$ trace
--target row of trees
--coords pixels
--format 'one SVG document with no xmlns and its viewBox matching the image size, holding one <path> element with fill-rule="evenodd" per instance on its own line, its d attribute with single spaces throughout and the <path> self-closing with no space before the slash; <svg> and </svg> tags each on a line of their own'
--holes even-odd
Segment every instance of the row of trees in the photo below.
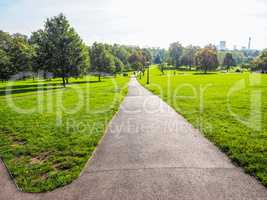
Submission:
<svg viewBox="0 0 267 200">
<path fill-rule="evenodd" d="M 11 35 L 0 30 L 0 78 L 2 81 L 7 80 L 13 75 L 20 72 L 31 71 L 34 76 L 38 71 L 43 71 L 46 78 L 49 74 L 53 74 L 53 77 L 61 77 L 64 87 L 68 82 L 69 77 L 78 77 L 88 73 L 92 73 L 98 76 L 100 82 L 102 74 L 114 74 L 132 70 L 144 72 L 145 66 L 151 63 L 160 64 L 162 71 L 166 65 L 170 65 L 178 68 L 182 66 L 195 67 L 206 72 L 209 70 L 214 70 L 219 66 L 223 66 L 227 71 L 231 66 L 240 65 L 245 65 L 254 69 L 265 71 L 267 70 L 267 50 L 264 50 L 260 53 L 256 51 L 217 51 L 216 46 L 210 45 L 203 48 L 196 46 L 191 46 L 184 47 L 178 42 L 172 43 L 168 50 L 157 48 L 141 48 L 134 46 L 118 45 L 116 44 L 112 45 L 99 43 L 95 43 L 90 47 L 85 44 L 63 14 L 57 16 L 46 20 L 43 28 L 32 33 L 30 37 L 20 34 Z"/>
<path fill-rule="evenodd" d="M 136 71 L 144 71 L 144 67 L 149 63 L 151 63 L 152 59 L 151 52 L 147 49 L 142 49 L 138 47 L 133 47 L 115 44 L 115 45 L 104 44 L 100 43 L 94 43 L 89 49 L 91 61 L 91 67 L 90 71 L 93 73 L 98 74 L 100 80 L 101 73 L 98 72 L 113 74 L 120 73 L 120 72 L 133 70 Z"/>
<path fill-rule="evenodd" d="M 173 66 L 176 68 L 187 66 L 190 70 L 193 66 L 200 70 L 203 70 L 205 73 L 210 70 L 216 70 L 220 65 L 220 68 L 229 71 L 230 67 L 236 66 L 240 66 L 243 68 L 250 68 L 250 70 L 260 70 L 265 71 L 266 69 L 264 69 L 266 61 L 265 62 L 266 56 L 266 50 L 261 52 L 253 50 L 245 50 L 223 51 L 218 51 L 214 45 L 208 45 L 203 48 L 196 46 L 191 45 L 184 47 L 178 42 L 170 44 L 169 50 L 157 50 L 156 52 L 152 50 L 152 52 L 156 54 L 154 62 L 160 65 L 161 70 L 169 66 Z"/>
<path fill-rule="evenodd" d="M 253 66 L 255 66 L 255 69 L 260 70 L 261 70 L 262 73 L 266 73 L 267 71 L 267 49 L 264 49 L 258 57 L 252 61 Z"/>
<path fill-rule="evenodd" d="M 166 63 L 175 67 L 178 68 L 182 66 L 186 66 L 191 70 L 192 67 L 195 66 L 200 70 L 202 70 L 206 73 L 207 71 L 216 69 L 220 64 L 218 57 L 218 52 L 215 46 L 211 45 L 209 45 L 203 48 L 197 47 L 199 46 L 194 46 L 190 45 L 186 47 L 183 47 L 179 42 L 175 42 L 175 43 L 170 44 L 168 51 L 169 52 L 164 55 L 168 56 L 165 59 Z M 222 65 L 229 69 L 230 66 L 234 66 L 235 65 L 235 61 L 231 53 L 227 53 L 224 58 Z M 161 68 L 163 71 L 162 67 Z"/>
<path fill-rule="evenodd" d="M 8 33 L 0 31 L 0 78 L 2 81 L 7 80 L 13 75 L 20 72 L 31 71 L 34 76 L 38 71 L 43 71 L 46 78 L 49 74 L 53 74 L 53 77 L 61 77 L 64 87 L 68 82 L 69 77 L 78 77 L 90 73 L 98 75 L 99 81 L 102 74 L 113 74 L 120 73 L 124 71 L 135 70 L 143 70 L 146 64 L 151 62 L 152 58 L 148 49 L 142 49 L 138 47 L 132 47 L 120 45 L 111 45 L 99 43 L 95 43 L 90 47 L 85 45 L 85 44 L 63 14 L 46 20 L 44 28 L 32 33 L 29 39 L 26 35 L 17 34 L 11 35 Z"/>
<path fill-rule="evenodd" d="M 35 53 L 33 46 L 30 45 L 28 41 L 26 36 L 19 34 L 9 35 L 9 34 L 2 31 L 0 31 L 0 79 L 2 80 L 6 80 L 11 76 L 21 71 L 27 71 L 31 65 L 32 63 L 32 58 L 34 57 Z"/>
</svg>

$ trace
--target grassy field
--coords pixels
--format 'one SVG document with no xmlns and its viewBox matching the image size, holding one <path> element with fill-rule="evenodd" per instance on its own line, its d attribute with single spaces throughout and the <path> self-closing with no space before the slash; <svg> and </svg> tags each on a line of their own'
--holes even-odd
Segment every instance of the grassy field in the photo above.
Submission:
<svg viewBox="0 0 267 200">
<path fill-rule="evenodd" d="M 151 84 L 146 86 L 146 75 L 140 81 L 143 85 L 154 93 L 158 95 L 170 105 L 179 113 L 183 115 L 188 121 L 201 130 L 203 134 L 219 147 L 223 151 L 236 163 L 244 168 L 247 173 L 254 175 L 267 187 L 267 75 L 246 73 L 240 74 L 211 73 L 206 75 L 195 72 L 183 72 L 165 71 L 164 76 L 155 66 L 150 71 Z"/>
<path fill-rule="evenodd" d="M 17 184 L 23 191 L 34 192 L 48 191 L 60 186 L 66 185 L 78 177 L 82 170 L 98 143 L 105 130 L 107 124 L 117 110 L 120 103 L 127 92 L 127 87 L 128 78 L 118 76 L 115 80 L 111 78 L 103 78 L 102 82 L 97 82 L 98 78 L 94 77 L 87 77 L 83 79 L 70 79 L 71 84 L 66 88 L 62 88 L 61 80 L 45 81 L 42 80 L 38 81 L 27 80 L 25 81 L 11 82 L 12 88 L 5 83 L 0 84 L 0 155 L 14 178 Z"/>
</svg>

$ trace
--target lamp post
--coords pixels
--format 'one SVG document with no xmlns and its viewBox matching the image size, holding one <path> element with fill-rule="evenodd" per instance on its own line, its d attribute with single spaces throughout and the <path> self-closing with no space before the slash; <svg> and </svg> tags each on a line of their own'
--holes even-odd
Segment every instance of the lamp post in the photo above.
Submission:
<svg viewBox="0 0 267 200">
<path fill-rule="evenodd" d="M 151 83 L 150 82 L 149 77 L 150 79 L 149 74 L 149 67 L 150 63 L 148 61 L 147 63 L 147 84 Z"/>
</svg>

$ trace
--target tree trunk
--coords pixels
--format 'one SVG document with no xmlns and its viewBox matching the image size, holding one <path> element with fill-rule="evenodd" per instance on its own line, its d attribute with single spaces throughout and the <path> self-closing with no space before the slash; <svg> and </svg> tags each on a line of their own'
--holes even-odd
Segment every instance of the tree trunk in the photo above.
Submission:
<svg viewBox="0 0 267 200">
<path fill-rule="evenodd" d="M 63 87 L 66 87 L 65 77 L 63 75 L 62 79 L 63 83 Z"/>
<path fill-rule="evenodd" d="M 66 78 L 66 84 L 69 84 L 69 80 L 70 79 Z"/>
<path fill-rule="evenodd" d="M 101 74 L 99 74 L 98 77 L 98 81 L 101 82 Z"/>
<path fill-rule="evenodd" d="M 47 72 L 44 72 L 43 77 L 44 75 L 44 79 L 47 79 Z"/>
<path fill-rule="evenodd" d="M 205 74 L 207 74 L 207 66 L 204 71 Z"/>
</svg>

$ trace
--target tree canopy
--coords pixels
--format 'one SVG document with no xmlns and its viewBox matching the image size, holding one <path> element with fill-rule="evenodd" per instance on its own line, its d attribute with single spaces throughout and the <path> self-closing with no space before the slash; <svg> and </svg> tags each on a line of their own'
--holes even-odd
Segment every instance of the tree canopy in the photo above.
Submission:
<svg viewBox="0 0 267 200">
<path fill-rule="evenodd" d="M 199 49 L 199 47 L 196 47 L 191 45 L 189 46 L 185 48 L 184 48 L 181 58 L 181 64 L 187 66 L 191 69 L 192 66 L 196 64 L 195 62 L 195 58 L 196 54 Z"/>
<path fill-rule="evenodd" d="M 1 60 L 1 64 L 0 75 L 2 80 L 7 80 L 13 75 L 14 75 L 19 72 L 25 71 L 29 71 L 31 70 L 32 58 L 34 57 L 35 53 L 34 48 L 30 45 L 28 41 L 27 36 L 20 34 L 16 33 L 18 34 L 11 35 L 8 33 L 1 31 L 0 32 L 0 40 Z"/>
<path fill-rule="evenodd" d="M 180 66 L 181 62 L 180 64 L 180 57 L 181 57 L 183 52 L 183 48 L 181 44 L 178 42 L 177 42 L 170 44 L 169 51 L 169 52 L 171 64 L 177 67 Z"/>
<path fill-rule="evenodd" d="M 260 72 L 265 73 L 267 70 L 267 49 L 264 49 L 258 57 L 257 57 L 256 61 L 258 68 L 262 71 Z"/>
<path fill-rule="evenodd" d="M 208 46 L 204 48 L 199 50 L 196 55 L 196 62 L 200 69 L 204 71 L 204 73 L 207 73 L 207 71 L 215 70 L 218 66 L 219 64 L 217 56 L 217 52 L 216 49 L 210 46 Z"/>
<path fill-rule="evenodd" d="M 191 45 L 184 47 L 178 42 L 171 43 L 168 49 L 160 48 L 141 48 L 137 46 L 131 46 L 115 44 L 108 44 L 95 42 L 90 46 L 86 46 L 80 37 L 63 14 L 59 15 L 46 20 L 43 28 L 32 33 L 29 40 L 27 36 L 19 33 L 11 34 L 0 30 L 0 79 L 4 81 L 8 79 L 19 72 L 32 71 L 33 77 L 40 71 L 44 72 L 44 79 L 47 74 L 51 74 L 55 77 L 61 77 L 65 87 L 69 77 L 78 77 L 90 73 L 98 76 L 100 81 L 102 75 L 114 75 L 126 71 L 139 71 L 144 72 L 146 65 L 153 63 L 158 64 L 161 70 L 172 68 L 176 68 L 180 66 L 195 67 L 205 72 L 216 69 L 218 65 L 225 66 L 228 71 L 231 66 L 238 65 L 243 68 L 250 69 L 257 69 L 266 70 L 266 50 L 261 51 L 253 50 L 230 50 L 218 51 L 214 45 L 209 45 L 203 48 Z"/>
<path fill-rule="evenodd" d="M 87 72 L 89 68 L 89 56 L 87 48 L 79 36 L 71 26 L 66 18 L 63 14 L 58 15 L 58 16 L 48 19 L 45 23 L 44 29 L 34 33 L 31 40 L 36 47 L 37 56 L 35 60 L 37 65 L 43 66 L 46 71 L 53 73 L 55 77 L 61 77 L 63 81 L 63 85 L 65 86 L 66 82 L 64 81 L 70 77 L 77 77 Z"/>
<path fill-rule="evenodd" d="M 234 61 L 233 57 L 231 53 L 226 53 L 225 57 L 224 58 L 223 65 L 226 67 L 227 71 L 228 71 L 231 66 L 235 66 L 235 59 Z"/>
</svg>

